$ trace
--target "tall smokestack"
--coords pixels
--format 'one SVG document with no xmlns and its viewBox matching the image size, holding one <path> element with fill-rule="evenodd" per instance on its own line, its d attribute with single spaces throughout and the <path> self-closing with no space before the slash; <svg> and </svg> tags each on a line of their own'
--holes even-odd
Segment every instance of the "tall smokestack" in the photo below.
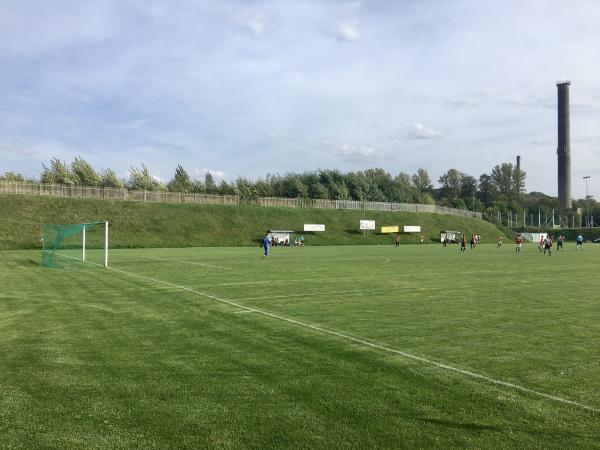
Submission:
<svg viewBox="0 0 600 450">
<path fill-rule="evenodd" d="M 557 81 L 558 99 L 558 145 L 557 149 L 558 163 L 558 195 L 561 206 L 566 209 L 572 208 L 571 191 L 571 167 L 570 144 L 570 127 L 569 104 L 569 91 L 570 81 Z"/>
</svg>

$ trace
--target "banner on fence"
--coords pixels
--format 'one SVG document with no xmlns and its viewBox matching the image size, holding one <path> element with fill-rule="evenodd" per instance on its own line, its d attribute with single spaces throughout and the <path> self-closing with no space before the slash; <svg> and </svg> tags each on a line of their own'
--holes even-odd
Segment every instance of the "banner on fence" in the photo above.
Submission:
<svg viewBox="0 0 600 450">
<path fill-rule="evenodd" d="M 421 231 L 421 227 L 419 226 L 404 226 L 403 229 L 404 233 L 420 233 Z"/>
<path fill-rule="evenodd" d="M 399 231 L 399 226 L 382 226 L 381 229 L 381 233 L 398 233 Z"/>
<path fill-rule="evenodd" d="M 373 220 L 360 220 L 360 230 L 375 230 L 376 228 L 376 222 Z"/>
<path fill-rule="evenodd" d="M 325 231 L 325 225 L 323 224 L 304 224 L 304 231 L 312 231 L 316 232 L 321 231 Z"/>
</svg>

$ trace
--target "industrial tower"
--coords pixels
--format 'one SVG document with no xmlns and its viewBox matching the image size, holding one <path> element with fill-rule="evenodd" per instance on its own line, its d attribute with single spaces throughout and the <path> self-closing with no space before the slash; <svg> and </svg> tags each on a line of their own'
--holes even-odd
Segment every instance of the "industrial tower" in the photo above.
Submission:
<svg viewBox="0 0 600 450">
<path fill-rule="evenodd" d="M 569 101 L 569 91 L 570 81 L 557 81 L 558 99 L 558 145 L 557 149 L 558 165 L 558 195 L 561 206 L 566 209 L 571 209 L 572 205 L 571 192 L 571 166 L 570 143 L 570 124 Z"/>
</svg>

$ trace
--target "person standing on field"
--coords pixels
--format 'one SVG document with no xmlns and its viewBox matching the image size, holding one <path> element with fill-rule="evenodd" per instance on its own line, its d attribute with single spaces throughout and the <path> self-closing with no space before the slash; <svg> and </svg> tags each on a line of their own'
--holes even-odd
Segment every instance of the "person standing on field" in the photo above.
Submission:
<svg viewBox="0 0 600 450">
<path fill-rule="evenodd" d="M 516 248 L 515 247 L 516 253 L 520 253 L 523 241 L 521 234 L 518 234 L 515 240 Z"/>
<path fill-rule="evenodd" d="M 261 248 L 265 249 L 264 250 L 263 258 L 264 256 L 265 258 L 269 256 L 270 243 L 269 238 L 269 233 L 267 230 L 267 232 L 263 238 L 261 244 Z"/>
<path fill-rule="evenodd" d="M 395 241 L 395 247 L 399 247 L 400 245 L 400 234 L 397 234 Z"/>
<path fill-rule="evenodd" d="M 551 256 L 552 240 L 550 236 L 548 234 L 546 238 L 544 241 L 544 251 L 543 253 L 545 257 L 546 253 L 547 252 L 548 252 L 548 256 Z"/>
<path fill-rule="evenodd" d="M 462 235 L 461 244 L 460 252 L 465 252 L 466 250 L 466 235 Z"/>
<path fill-rule="evenodd" d="M 558 236 L 557 243 L 557 247 L 556 251 L 558 252 L 560 249 L 560 251 L 564 251 L 563 244 L 565 240 L 565 238 L 562 234 Z"/>
<path fill-rule="evenodd" d="M 544 236 L 540 237 L 539 246 L 539 250 L 540 254 L 542 254 L 544 250 L 545 240 Z"/>
</svg>

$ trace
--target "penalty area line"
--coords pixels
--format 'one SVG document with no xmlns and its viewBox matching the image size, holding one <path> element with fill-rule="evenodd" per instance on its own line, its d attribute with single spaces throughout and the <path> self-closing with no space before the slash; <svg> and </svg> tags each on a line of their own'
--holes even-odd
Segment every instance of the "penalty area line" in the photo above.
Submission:
<svg viewBox="0 0 600 450">
<path fill-rule="evenodd" d="M 238 308 L 247 312 L 252 312 L 293 324 L 308 329 L 333 336 L 384 352 L 397 355 L 448 371 L 458 373 L 470 378 L 486 382 L 490 384 L 505 387 L 535 396 L 557 402 L 566 405 L 577 407 L 595 413 L 600 413 L 600 408 L 593 407 L 582 403 L 532 389 L 513 383 L 497 379 L 468 370 L 435 361 L 430 359 L 378 344 L 338 332 L 266 311 L 242 305 L 232 301 L 224 299 L 183 286 L 146 276 L 124 271 L 110 266 L 109 270 L 133 277 L 173 287 Z"/>
</svg>

